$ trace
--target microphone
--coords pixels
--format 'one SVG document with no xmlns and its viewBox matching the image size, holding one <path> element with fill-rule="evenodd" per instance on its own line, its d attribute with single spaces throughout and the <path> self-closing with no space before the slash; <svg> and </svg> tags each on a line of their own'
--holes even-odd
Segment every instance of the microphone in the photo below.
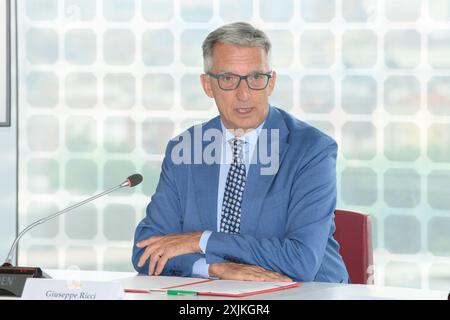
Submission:
<svg viewBox="0 0 450 320">
<path fill-rule="evenodd" d="M 0 268 L 0 296 L 6 295 L 21 296 L 27 278 L 50 278 L 49 276 L 42 272 L 41 268 L 35 267 L 14 267 L 12 263 L 16 247 L 19 241 L 25 233 L 37 226 L 55 218 L 63 214 L 103 196 L 125 187 L 134 187 L 138 185 L 142 182 L 143 178 L 141 174 L 133 174 L 120 184 L 103 192 L 55 213 L 34 222 L 21 231 L 14 241 L 4 263 Z"/>
</svg>

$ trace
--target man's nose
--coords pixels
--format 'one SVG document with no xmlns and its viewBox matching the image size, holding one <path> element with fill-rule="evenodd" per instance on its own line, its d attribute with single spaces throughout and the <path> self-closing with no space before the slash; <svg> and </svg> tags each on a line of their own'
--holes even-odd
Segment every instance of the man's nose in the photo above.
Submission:
<svg viewBox="0 0 450 320">
<path fill-rule="evenodd" d="M 237 98 L 242 101 L 245 101 L 249 99 L 250 95 L 250 89 L 245 79 L 241 79 L 240 83 L 236 90 L 237 90 Z"/>
</svg>

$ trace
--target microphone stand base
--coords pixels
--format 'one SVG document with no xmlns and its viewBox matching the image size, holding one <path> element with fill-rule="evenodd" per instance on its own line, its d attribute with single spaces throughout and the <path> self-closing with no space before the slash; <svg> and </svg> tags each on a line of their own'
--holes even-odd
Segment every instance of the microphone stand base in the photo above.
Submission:
<svg viewBox="0 0 450 320">
<path fill-rule="evenodd" d="M 21 297 L 25 284 L 26 280 L 29 278 L 51 278 L 40 269 L 42 268 L 34 267 L 14 267 L 8 264 L 4 264 L 4 265 L 0 267 L 0 296 L 12 296 Z"/>
</svg>

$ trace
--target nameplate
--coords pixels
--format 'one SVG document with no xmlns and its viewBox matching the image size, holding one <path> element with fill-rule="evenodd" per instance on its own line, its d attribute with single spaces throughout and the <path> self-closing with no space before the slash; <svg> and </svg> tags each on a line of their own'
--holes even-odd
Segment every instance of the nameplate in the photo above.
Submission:
<svg viewBox="0 0 450 320">
<path fill-rule="evenodd" d="M 120 283 L 114 282 L 88 281 L 83 281 L 43 279 L 29 278 L 26 281 L 22 295 L 22 299 L 33 300 L 116 300 L 124 298 L 124 291 Z"/>
</svg>

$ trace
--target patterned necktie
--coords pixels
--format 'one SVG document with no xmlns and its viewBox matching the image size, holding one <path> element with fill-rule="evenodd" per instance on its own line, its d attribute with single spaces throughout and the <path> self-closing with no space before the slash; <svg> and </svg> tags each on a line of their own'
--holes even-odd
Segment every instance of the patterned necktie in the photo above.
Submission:
<svg viewBox="0 0 450 320">
<path fill-rule="evenodd" d="M 222 211 L 220 232 L 238 234 L 240 230 L 241 206 L 245 184 L 246 176 L 246 168 L 243 159 L 243 149 L 244 141 L 234 138 L 229 141 L 232 147 L 233 155 L 233 161 L 229 169 L 226 181 L 222 207 Z"/>
</svg>

